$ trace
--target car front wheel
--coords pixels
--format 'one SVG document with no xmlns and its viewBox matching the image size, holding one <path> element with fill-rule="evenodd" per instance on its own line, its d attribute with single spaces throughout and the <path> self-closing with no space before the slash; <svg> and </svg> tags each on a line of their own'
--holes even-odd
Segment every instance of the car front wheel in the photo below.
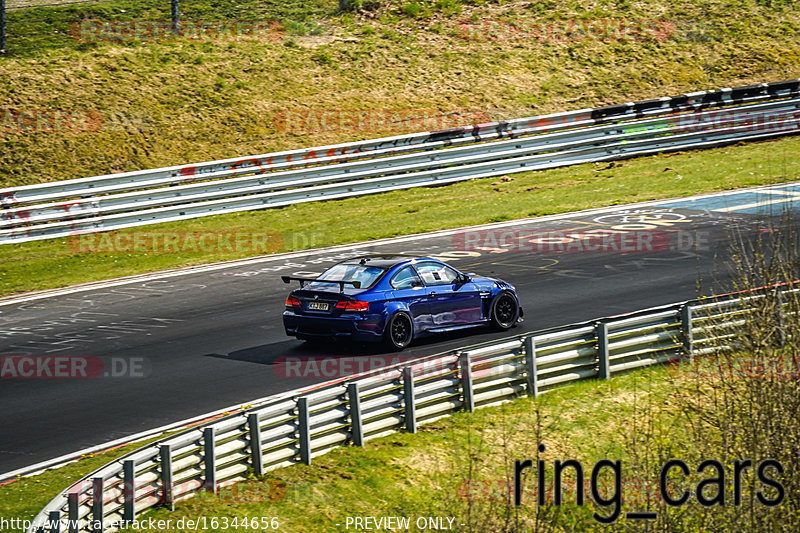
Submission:
<svg viewBox="0 0 800 533">
<path fill-rule="evenodd" d="M 498 330 L 507 330 L 515 325 L 519 317 L 519 305 L 515 297 L 511 293 L 505 292 L 501 292 L 495 299 L 492 304 L 490 317 L 492 327 Z"/>
<path fill-rule="evenodd" d="M 407 347 L 411 342 L 413 338 L 413 324 L 411 319 L 406 313 L 397 313 L 392 315 L 387 324 L 384 333 L 384 342 L 391 350 L 399 351 Z"/>
</svg>

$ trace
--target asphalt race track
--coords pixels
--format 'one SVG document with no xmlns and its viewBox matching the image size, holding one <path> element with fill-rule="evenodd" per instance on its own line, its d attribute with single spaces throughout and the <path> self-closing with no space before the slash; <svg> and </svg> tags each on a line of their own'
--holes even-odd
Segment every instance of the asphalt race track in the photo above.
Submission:
<svg viewBox="0 0 800 533">
<path fill-rule="evenodd" d="M 704 293 L 711 293 L 714 280 L 724 285 L 732 230 L 751 237 L 770 230 L 782 208 L 793 208 L 800 186 L 781 186 L 773 189 L 688 200 L 663 201 L 645 206 L 627 206 L 418 237 L 371 242 L 354 249 L 338 248 L 237 263 L 220 268 L 190 270 L 184 275 L 161 277 L 25 301 L 0 300 L 0 356 L 82 356 L 101 364 L 97 379 L 16 379 L 5 370 L 0 381 L 0 472 L 6 472 L 217 409 L 337 377 L 306 369 L 296 377 L 280 362 L 318 356 L 341 358 L 355 353 L 381 361 L 386 356 L 378 348 L 341 345 L 310 346 L 285 336 L 280 318 L 289 288 L 278 279 L 281 274 L 311 276 L 337 261 L 366 251 L 416 253 L 438 257 L 465 271 L 504 278 L 518 287 L 526 318 L 512 333 L 536 330 L 693 298 L 697 295 L 697 278 L 702 278 Z M 456 336 L 439 337 L 415 344 L 402 355 L 426 355 L 503 336 L 480 329 Z"/>
</svg>

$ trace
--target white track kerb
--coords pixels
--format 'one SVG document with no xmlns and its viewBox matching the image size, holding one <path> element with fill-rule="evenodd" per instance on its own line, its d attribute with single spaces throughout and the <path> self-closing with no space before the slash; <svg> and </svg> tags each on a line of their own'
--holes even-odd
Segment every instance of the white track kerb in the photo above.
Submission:
<svg viewBox="0 0 800 533">
<path fill-rule="evenodd" d="M 196 164 L 0 189 L 0 244 L 55 238 L 320 200 L 342 198 L 592 162 L 607 161 L 677 150 L 707 148 L 743 141 L 762 140 L 800 132 L 800 79 L 688 94 L 605 107 L 393 137 Z"/>
</svg>

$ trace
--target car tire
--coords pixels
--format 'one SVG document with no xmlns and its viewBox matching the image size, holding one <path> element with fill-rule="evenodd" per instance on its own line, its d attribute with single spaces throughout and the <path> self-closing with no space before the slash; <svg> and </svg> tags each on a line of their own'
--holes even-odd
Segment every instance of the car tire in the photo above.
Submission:
<svg viewBox="0 0 800 533">
<path fill-rule="evenodd" d="M 403 312 L 399 312 L 392 315 L 387 322 L 384 332 L 384 344 L 390 349 L 396 351 L 400 351 L 410 345 L 413 339 L 413 322 L 410 316 Z"/>
<path fill-rule="evenodd" d="M 505 291 L 498 294 L 492 302 L 490 313 L 490 321 L 492 328 L 501 331 L 508 330 L 516 324 L 519 318 L 520 310 L 519 304 L 514 295 L 509 292 Z"/>
</svg>

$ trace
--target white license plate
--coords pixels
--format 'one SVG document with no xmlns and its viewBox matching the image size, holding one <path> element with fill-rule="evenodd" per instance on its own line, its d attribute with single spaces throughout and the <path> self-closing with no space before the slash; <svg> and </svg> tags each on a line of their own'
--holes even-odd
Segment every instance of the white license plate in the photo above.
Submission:
<svg viewBox="0 0 800 533">
<path fill-rule="evenodd" d="M 329 310 L 329 303 L 319 302 L 309 302 L 308 305 L 308 309 L 311 310 L 318 310 L 325 311 Z"/>
</svg>

